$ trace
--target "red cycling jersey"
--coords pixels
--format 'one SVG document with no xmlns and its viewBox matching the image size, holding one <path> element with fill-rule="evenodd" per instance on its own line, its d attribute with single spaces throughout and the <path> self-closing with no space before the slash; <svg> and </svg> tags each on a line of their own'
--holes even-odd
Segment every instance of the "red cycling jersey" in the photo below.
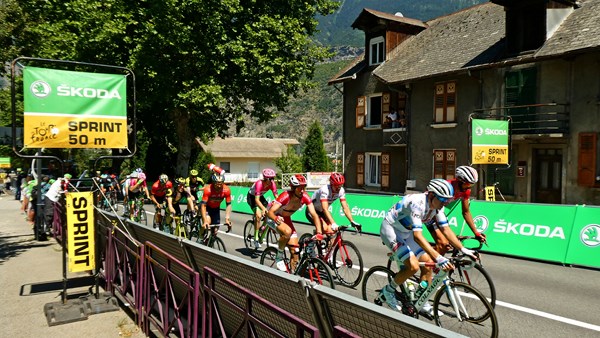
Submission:
<svg viewBox="0 0 600 338">
<path fill-rule="evenodd" d="M 226 203 L 229 204 L 231 203 L 231 193 L 230 189 L 227 185 L 223 184 L 221 191 L 216 191 L 213 186 L 213 184 L 209 184 L 203 188 L 203 194 L 201 202 L 205 204 L 210 208 L 220 208 L 221 202 L 225 199 Z"/>
<path fill-rule="evenodd" d="M 452 185 L 454 189 L 454 193 L 453 200 L 458 200 L 460 199 L 467 200 L 470 198 L 471 190 L 470 188 L 463 191 L 460 190 L 460 183 L 458 179 L 454 179 L 452 180 L 448 180 L 448 182 Z"/>
<path fill-rule="evenodd" d="M 158 179 L 152 186 L 151 190 L 151 194 L 157 197 L 164 197 L 166 194 L 167 190 L 172 189 L 172 183 L 171 181 L 167 181 L 165 185 L 161 185 L 160 181 Z"/>
<path fill-rule="evenodd" d="M 299 209 L 304 205 L 312 204 L 312 201 L 309 195 L 304 191 L 300 200 L 293 203 L 291 203 L 291 197 L 290 195 L 292 192 L 288 190 L 283 192 L 274 202 L 282 205 L 275 213 L 277 215 L 283 215 L 283 211 L 284 212 L 288 213 L 289 216 Z"/>
</svg>

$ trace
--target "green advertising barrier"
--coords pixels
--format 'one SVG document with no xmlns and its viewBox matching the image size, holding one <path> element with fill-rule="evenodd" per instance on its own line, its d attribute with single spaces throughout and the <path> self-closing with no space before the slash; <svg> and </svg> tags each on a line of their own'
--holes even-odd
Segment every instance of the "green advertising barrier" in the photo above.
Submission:
<svg viewBox="0 0 600 338">
<path fill-rule="evenodd" d="M 571 238 L 564 263 L 581 265 L 593 267 L 600 267 L 600 207 L 594 207 L 578 205 L 576 208 L 576 212 L 572 230 Z"/>
<path fill-rule="evenodd" d="M 392 196 L 388 195 L 382 196 L 377 195 L 355 194 L 346 194 L 346 199 L 353 216 L 354 221 L 362 225 L 365 233 L 379 234 L 380 224 L 388 209 L 402 197 L 398 196 Z M 230 187 L 232 195 L 232 211 L 251 214 L 251 210 L 246 201 L 246 197 L 249 187 L 235 187 Z M 344 214 L 339 201 L 335 201 L 330 207 L 330 211 L 336 223 L 342 225 L 350 224 Z M 305 216 L 305 206 L 304 206 L 292 215 L 292 220 L 298 222 L 309 223 Z M 272 193 L 266 193 L 266 199 L 270 202 L 273 198 Z M 313 191 L 308 191 L 309 195 L 312 195 Z M 285 190 L 279 190 L 279 194 Z"/>
<path fill-rule="evenodd" d="M 489 247 L 484 247 L 484 250 L 492 252 L 532 258 L 549 261 L 564 262 L 567 252 L 571 235 L 571 231 L 576 209 L 570 206 L 478 201 L 472 200 L 470 208 L 477 230 L 486 235 Z M 472 234 L 462 217 L 461 207 L 457 206 L 448 213 L 449 222 L 455 233 L 468 235 Z"/>
</svg>

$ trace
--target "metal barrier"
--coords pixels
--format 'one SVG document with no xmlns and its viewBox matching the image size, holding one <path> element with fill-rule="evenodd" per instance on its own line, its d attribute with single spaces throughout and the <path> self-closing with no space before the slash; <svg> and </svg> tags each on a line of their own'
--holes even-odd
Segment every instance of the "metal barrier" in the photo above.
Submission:
<svg viewBox="0 0 600 338">
<path fill-rule="evenodd" d="M 167 336 L 175 334 L 182 337 L 243 336 L 310 337 L 357 337 L 361 336 L 378 337 L 463 337 L 457 334 L 347 295 L 338 291 L 316 285 L 310 285 L 304 279 L 161 232 L 98 210 L 103 216 L 95 218 L 101 225 L 96 228 L 108 238 L 103 244 L 112 249 L 104 255 L 107 282 L 112 292 L 127 295 L 137 292 L 143 296 L 128 298 L 137 303 L 135 307 L 141 314 L 139 321 L 145 333 Z M 131 250 L 140 243 L 146 243 L 141 251 Z M 135 239 L 130 242 L 124 239 L 125 234 L 129 234 Z M 137 265 L 135 257 L 143 257 Z M 201 275 L 204 282 L 200 284 Z"/>
</svg>

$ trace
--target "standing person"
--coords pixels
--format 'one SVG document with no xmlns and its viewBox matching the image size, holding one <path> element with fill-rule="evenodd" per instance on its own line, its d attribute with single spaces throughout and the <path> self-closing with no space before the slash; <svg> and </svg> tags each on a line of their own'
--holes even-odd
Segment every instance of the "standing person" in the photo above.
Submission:
<svg viewBox="0 0 600 338">
<path fill-rule="evenodd" d="M 322 226 L 324 232 L 328 233 L 337 231 L 338 227 L 329 209 L 330 205 L 334 202 L 339 199 L 344 215 L 357 230 L 361 231 L 361 225 L 355 222 L 354 221 L 350 209 L 346 200 L 344 187 L 345 179 L 343 175 L 339 173 L 332 173 L 329 180 L 329 184 L 324 185 L 312 194 L 312 200 L 316 214 L 320 217 Z M 316 225 L 308 209 L 306 209 L 305 214 L 311 224 Z"/>
<path fill-rule="evenodd" d="M 254 224 L 255 228 L 254 237 L 251 244 L 257 249 L 261 247 L 259 240 L 259 233 L 261 218 L 267 213 L 267 201 L 263 195 L 270 190 L 273 194 L 274 198 L 277 199 L 278 194 L 276 184 L 274 180 L 276 174 L 274 170 L 270 168 L 267 168 L 262 171 L 262 179 L 256 181 L 249 190 L 247 196 L 247 202 L 254 214 Z"/>
<path fill-rule="evenodd" d="M 155 206 L 154 227 L 158 227 L 162 222 L 162 210 L 165 204 L 167 192 L 171 191 L 173 187 L 172 183 L 166 174 L 161 174 L 156 182 L 154 182 L 151 188 L 150 199 Z"/>
<path fill-rule="evenodd" d="M 297 232 L 291 219 L 292 214 L 305 205 L 306 205 L 315 222 L 316 232 L 314 239 L 319 240 L 323 240 L 321 223 L 309 196 L 305 191 L 307 184 L 306 178 L 303 175 L 297 174 L 290 178 L 290 190 L 282 192 L 272 204 L 268 210 L 267 215 L 275 223 L 275 228 L 280 235 L 276 259 L 276 268 L 282 271 L 286 271 L 285 263 L 283 260 L 283 255 L 286 245 L 290 250 L 291 262 L 292 270 L 296 267 L 298 260 L 299 249 Z"/>
<path fill-rule="evenodd" d="M 386 214 L 380 228 L 380 235 L 383 242 L 392 253 L 392 259 L 397 263 L 399 270 L 387 286 L 383 287 L 379 297 L 393 310 L 402 311 L 395 296 L 395 291 L 397 287 L 421 269 L 421 279 L 431 283 L 432 275 L 430 268 L 419 266 L 419 261 L 426 262 L 434 260 L 439 267 L 447 271 L 453 269 L 452 264 L 442 255 L 433 248 L 422 234 L 424 224 L 435 222 L 439 224 L 447 224 L 447 219 L 443 209 L 453 197 L 454 191 L 450 183 L 442 179 L 431 179 L 425 193 L 404 196 L 402 200 L 393 205 Z M 467 255 L 475 257 L 473 251 L 464 248 L 455 236 L 448 236 L 454 246 Z M 431 304 L 426 303 L 422 310 L 430 315 L 433 310 Z M 444 235 L 453 232 L 447 227 L 443 227 Z"/>
<path fill-rule="evenodd" d="M 203 195 L 200 204 L 200 210 L 203 223 L 203 229 L 208 229 L 209 225 L 221 223 L 220 212 L 220 205 L 224 199 L 226 203 L 225 223 L 228 227 L 227 232 L 230 232 L 232 226 L 230 218 L 232 208 L 231 201 L 231 192 L 229 187 L 225 185 L 223 176 L 215 173 L 211 177 L 209 184 L 206 185 L 203 190 Z M 205 233 L 201 228 L 201 236 Z"/>
<path fill-rule="evenodd" d="M 474 223 L 472 215 L 470 211 L 470 204 L 471 188 L 473 184 L 477 183 L 478 179 L 478 175 L 477 170 L 469 166 L 458 166 L 455 171 L 455 179 L 448 181 L 454 189 L 453 200 L 461 200 L 462 214 L 463 218 L 479 242 L 486 242 L 486 236 L 478 231 Z M 427 226 L 436 244 L 435 247 L 438 252 L 443 255 L 450 250 L 449 241 L 441 230 L 439 224 L 433 223 Z"/>
<path fill-rule="evenodd" d="M 17 168 L 17 175 L 15 180 L 13 184 L 14 184 L 15 190 L 15 200 L 21 200 L 21 193 L 22 185 L 23 181 L 26 177 L 25 173 L 23 172 L 21 168 Z"/>
</svg>

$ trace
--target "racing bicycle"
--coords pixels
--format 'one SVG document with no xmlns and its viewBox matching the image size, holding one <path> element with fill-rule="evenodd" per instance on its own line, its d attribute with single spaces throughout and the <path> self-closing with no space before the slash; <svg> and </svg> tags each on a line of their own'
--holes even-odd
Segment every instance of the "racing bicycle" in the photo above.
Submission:
<svg viewBox="0 0 600 338">
<path fill-rule="evenodd" d="M 146 212 L 144 208 L 144 198 L 142 197 L 137 197 L 133 203 L 129 203 L 130 206 L 133 206 L 132 210 L 130 210 L 129 215 L 129 219 L 135 222 L 147 225 L 147 217 Z"/>
<path fill-rule="evenodd" d="M 273 228 L 269 227 L 268 223 L 273 221 L 264 216 L 260 219 L 261 225 L 259 229 L 259 243 L 263 244 L 266 237 L 267 246 L 276 246 L 278 242 L 279 238 L 279 234 Z M 259 250 L 252 245 L 252 241 L 254 238 L 255 228 L 254 217 L 245 223 L 244 230 L 244 243 L 246 248 L 253 251 Z"/>
</svg>

